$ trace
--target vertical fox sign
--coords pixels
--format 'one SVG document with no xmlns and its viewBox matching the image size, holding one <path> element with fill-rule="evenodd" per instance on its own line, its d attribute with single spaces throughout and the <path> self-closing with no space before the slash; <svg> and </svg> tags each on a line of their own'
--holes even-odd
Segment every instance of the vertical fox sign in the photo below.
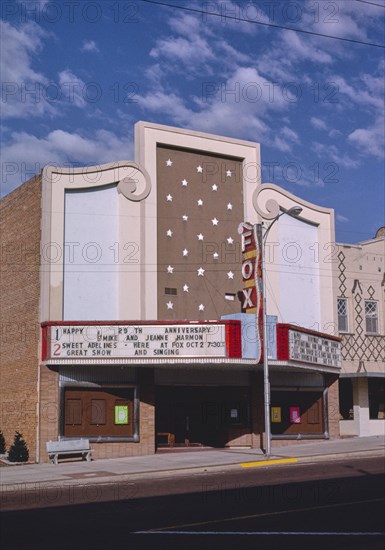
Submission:
<svg viewBox="0 0 385 550">
<path fill-rule="evenodd" d="M 242 293 L 243 301 L 242 308 L 245 313 L 256 314 L 257 331 L 256 332 L 258 342 L 259 356 L 257 362 L 261 361 L 263 356 L 263 350 L 261 344 L 261 336 L 263 333 L 263 321 L 262 264 L 262 232 L 261 225 L 257 224 L 253 225 L 244 221 L 238 226 L 238 231 L 241 236 L 242 246 L 242 274 L 244 287 Z"/>
</svg>

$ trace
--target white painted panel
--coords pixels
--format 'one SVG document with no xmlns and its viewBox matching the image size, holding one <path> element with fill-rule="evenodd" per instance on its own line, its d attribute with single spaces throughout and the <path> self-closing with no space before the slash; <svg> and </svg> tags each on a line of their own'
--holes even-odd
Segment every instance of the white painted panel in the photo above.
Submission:
<svg viewBox="0 0 385 550">
<path fill-rule="evenodd" d="M 318 240 L 318 227 L 285 215 L 278 222 L 279 262 L 279 305 L 281 322 L 297 324 L 303 327 L 315 330 L 322 330 L 321 321 L 320 292 L 320 265 L 316 253 Z"/>
<path fill-rule="evenodd" d="M 115 260 L 114 251 L 119 240 L 119 225 L 118 194 L 115 185 L 101 188 L 87 189 L 76 191 L 67 191 L 65 197 L 65 210 L 64 253 L 65 263 L 64 267 L 63 320 L 111 320 L 118 319 L 119 311 L 118 303 L 119 295 L 119 267 Z"/>
</svg>

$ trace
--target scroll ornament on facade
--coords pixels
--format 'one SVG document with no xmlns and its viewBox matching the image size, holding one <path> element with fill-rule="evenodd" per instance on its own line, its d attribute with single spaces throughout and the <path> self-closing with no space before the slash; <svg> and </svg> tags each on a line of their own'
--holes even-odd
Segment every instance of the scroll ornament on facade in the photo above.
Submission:
<svg viewBox="0 0 385 550">
<path fill-rule="evenodd" d="M 149 175 L 146 170 L 135 163 L 129 163 L 130 173 L 120 180 L 117 188 L 119 193 L 120 193 L 129 200 L 136 202 L 139 202 L 147 198 L 151 191 L 151 183 Z M 135 193 L 139 190 L 141 191 L 136 194 Z"/>
</svg>

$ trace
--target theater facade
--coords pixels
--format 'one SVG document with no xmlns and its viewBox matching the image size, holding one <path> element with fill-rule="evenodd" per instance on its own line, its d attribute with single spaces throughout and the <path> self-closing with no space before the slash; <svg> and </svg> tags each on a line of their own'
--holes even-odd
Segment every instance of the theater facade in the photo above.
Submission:
<svg viewBox="0 0 385 550">
<path fill-rule="evenodd" d="M 260 178 L 260 153 L 259 144 L 139 121 L 135 128 L 135 160 L 76 169 L 47 166 L 41 173 L 2 200 L 6 260 L 2 278 L 5 300 L 2 322 L 4 338 L 2 372 L 5 399 L 0 427 L 9 439 L 15 430 L 22 431 L 35 461 L 47 461 L 46 442 L 50 440 L 85 437 L 91 440 L 95 458 L 153 454 L 161 449 L 221 447 L 264 447 L 263 353 L 269 356 L 272 446 L 305 439 L 322 439 L 339 436 L 338 375 L 341 367 L 340 341 L 336 334 L 336 311 L 333 290 L 334 263 L 323 261 L 322 254 L 334 240 L 334 211 L 309 203 Z M 263 341 L 262 323 L 261 264 L 262 246 L 267 273 L 267 342 Z M 295 219 L 284 213 L 297 204 L 303 209 Z M 274 222 L 266 241 L 262 233 Z M 262 240 L 250 238 L 260 228 Z"/>
</svg>

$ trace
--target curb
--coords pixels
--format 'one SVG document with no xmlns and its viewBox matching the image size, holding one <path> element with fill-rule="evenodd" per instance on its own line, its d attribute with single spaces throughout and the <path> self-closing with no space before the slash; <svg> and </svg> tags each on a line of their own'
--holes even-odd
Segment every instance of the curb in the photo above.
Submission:
<svg viewBox="0 0 385 550">
<path fill-rule="evenodd" d="M 92 501 L 99 502 L 131 498 L 135 498 L 136 490 L 140 482 L 164 478 L 173 478 L 187 476 L 202 476 L 206 474 L 225 473 L 230 470 L 234 473 L 244 471 L 249 468 L 257 467 L 265 467 L 294 464 L 302 464 L 363 457 L 373 458 L 378 457 L 384 457 L 385 449 L 378 449 L 374 451 L 355 451 L 347 453 L 337 453 L 325 455 L 316 455 L 305 457 L 274 457 L 269 460 L 229 463 L 220 465 L 216 464 L 161 470 L 117 474 L 112 472 L 100 477 L 92 477 L 77 479 L 55 479 L 39 481 L 24 481 L 17 483 L 4 484 L 0 486 L 0 507 L 3 512 L 72 504 L 83 504 Z M 56 495 L 62 495 L 67 498 L 68 502 L 56 501 Z"/>
<path fill-rule="evenodd" d="M 76 479 L 54 479 L 43 481 L 32 480 L 7 483 L 0 483 L 0 493 L 9 490 L 17 490 L 21 487 L 41 485 L 66 484 L 80 485 L 100 483 L 109 483 L 113 484 L 119 480 L 128 478 L 132 480 L 142 479 L 144 476 L 159 477 L 170 477 L 176 475 L 186 475 L 196 473 L 204 473 L 209 470 L 213 472 L 231 468 L 235 469 L 240 467 L 244 469 L 255 467 L 266 467 L 278 465 L 295 464 L 302 464 L 310 462 L 319 462 L 338 459 L 368 457 L 368 458 L 385 457 L 385 449 L 379 449 L 374 451 L 370 450 L 366 451 L 354 451 L 302 457 L 283 457 L 275 456 L 267 460 L 244 462 L 232 462 L 221 464 L 210 464 L 195 466 L 187 466 L 172 468 L 120 473 L 111 472 L 102 477 L 91 477 Z M 106 478 L 111 481 L 106 482 Z"/>
</svg>

